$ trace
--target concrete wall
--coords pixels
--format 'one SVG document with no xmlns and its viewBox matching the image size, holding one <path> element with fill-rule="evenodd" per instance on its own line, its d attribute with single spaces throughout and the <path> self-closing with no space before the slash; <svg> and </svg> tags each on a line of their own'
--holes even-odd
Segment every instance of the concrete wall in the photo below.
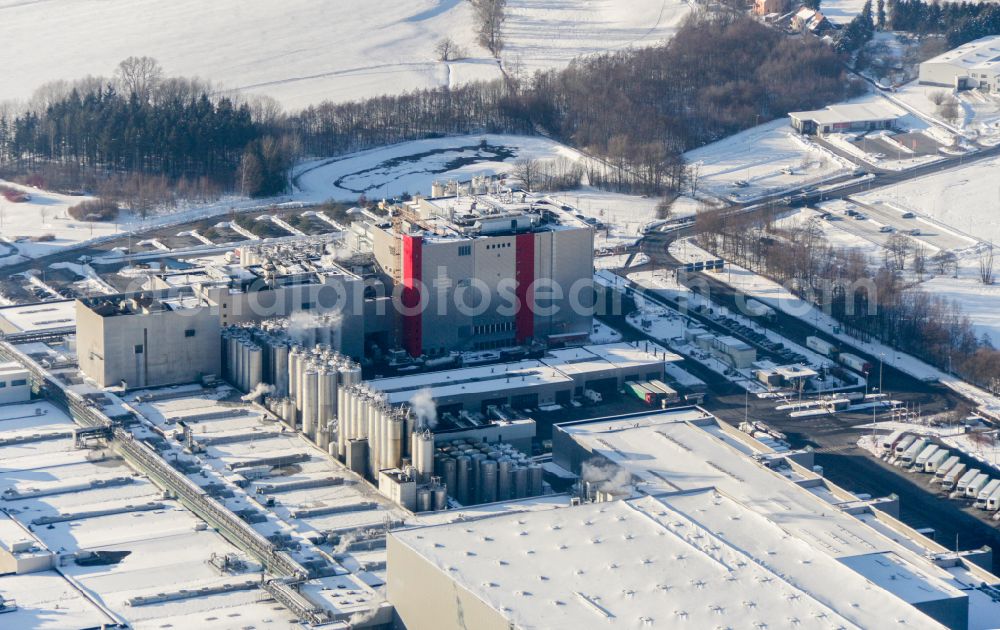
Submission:
<svg viewBox="0 0 1000 630">
<path fill-rule="evenodd" d="M 19 369 L 13 369 L 0 372 L 0 404 L 5 404 L 25 402 L 31 399 L 31 385 L 29 375 L 27 370 Z"/>
<path fill-rule="evenodd" d="M 498 612 L 457 583 L 441 570 L 398 540 L 390 533 L 387 537 L 387 597 L 396 609 L 396 627 L 408 630 L 510 630 L 511 624 Z"/>
<path fill-rule="evenodd" d="M 218 317 L 207 307 L 169 311 L 116 315 L 101 317 L 78 301 L 77 306 L 77 334 L 80 369 L 101 387 L 117 386 L 123 379 L 129 388 L 146 387 L 192 382 L 207 374 L 219 375 L 221 367 L 220 325 Z M 190 330 L 195 332 L 191 337 L 185 332 Z"/>
</svg>

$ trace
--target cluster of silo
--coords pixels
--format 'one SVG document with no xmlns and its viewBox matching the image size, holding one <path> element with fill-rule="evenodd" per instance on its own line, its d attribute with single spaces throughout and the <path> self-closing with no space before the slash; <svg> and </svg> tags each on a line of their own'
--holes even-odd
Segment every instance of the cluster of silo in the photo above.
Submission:
<svg viewBox="0 0 1000 630">
<path fill-rule="evenodd" d="M 530 461 L 527 456 L 508 443 L 489 444 L 471 439 L 460 439 L 441 443 L 434 453 L 434 475 L 440 478 L 458 503 L 465 505 L 503 501 L 541 495 L 543 491 L 543 472 L 541 466 Z"/>
<path fill-rule="evenodd" d="M 336 452 L 331 446 L 337 432 L 339 390 L 357 385 L 361 382 L 361 367 L 323 343 L 308 347 L 296 345 L 286 330 L 287 324 L 278 319 L 253 326 L 243 325 L 224 328 L 222 332 L 223 354 L 223 371 L 228 381 L 244 392 L 254 391 L 259 384 L 269 385 L 267 406 L 288 424 L 305 434 L 317 444 L 332 453 Z"/>
<path fill-rule="evenodd" d="M 353 469 L 357 466 L 348 455 L 348 451 L 355 451 L 358 441 L 367 442 L 366 471 L 356 470 L 362 474 L 366 472 L 374 477 L 379 470 L 401 467 L 410 460 L 411 442 L 415 422 L 413 416 L 406 408 L 390 406 L 384 395 L 360 384 L 360 371 L 356 381 L 339 389 L 337 403 L 339 423 L 342 428 L 337 437 L 336 453 Z M 433 438 L 431 438 L 431 456 L 433 451 Z M 428 479 L 418 479 L 424 483 Z"/>
<path fill-rule="evenodd" d="M 288 382 L 289 396 L 292 402 L 290 407 L 283 404 L 284 420 L 307 436 L 322 448 L 336 455 L 335 436 L 338 432 L 339 392 L 361 382 L 361 368 L 354 362 L 323 344 L 310 347 L 292 346 L 288 354 Z"/>
<path fill-rule="evenodd" d="M 447 486 L 442 484 L 439 479 L 434 477 L 429 485 L 417 487 L 416 496 L 416 512 L 439 511 L 447 509 Z"/>
</svg>

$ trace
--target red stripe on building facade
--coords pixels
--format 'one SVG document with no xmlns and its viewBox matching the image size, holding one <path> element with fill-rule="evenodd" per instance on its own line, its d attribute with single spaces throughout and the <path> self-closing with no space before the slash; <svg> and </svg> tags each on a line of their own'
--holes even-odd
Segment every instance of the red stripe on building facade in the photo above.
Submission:
<svg viewBox="0 0 1000 630">
<path fill-rule="evenodd" d="M 403 306 L 407 309 L 417 309 L 421 302 L 422 258 L 422 238 L 403 235 L 402 240 L 402 292 L 401 299 Z M 422 353 L 422 312 L 408 313 L 403 314 L 403 346 L 412 357 L 419 357 Z"/>
<path fill-rule="evenodd" d="M 518 308 L 515 318 L 516 341 L 521 344 L 530 339 L 534 336 L 534 313 L 529 300 L 529 289 L 535 279 L 535 234 L 529 233 L 516 235 L 515 252 L 515 279 L 516 285 L 515 292 L 518 302 Z"/>
</svg>

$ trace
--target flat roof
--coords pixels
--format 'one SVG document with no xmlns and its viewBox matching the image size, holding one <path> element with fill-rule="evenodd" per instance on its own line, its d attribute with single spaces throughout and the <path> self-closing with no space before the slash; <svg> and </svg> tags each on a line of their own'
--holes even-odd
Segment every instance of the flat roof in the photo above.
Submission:
<svg viewBox="0 0 1000 630">
<path fill-rule="evenodd" d="M 38 332 L 62 328 L 74 327 L 76 322 L 75 301 L 70 299 L 56 301 L 0 307 L 0 329 L 9 333 L 32 332 Z"/>
<path fill-rule="evenodd" d="M 411 549 L 518 627 L 674 627 L 709 628 L 741 626 L 823 628 L 856 626 L 881 627 L 888 618 L 910 627 L 939 627 L 934 621 L 896 597 L 875 588 L 861 575 L 821 554 L 800 555 L 806 544 L 792 539 L 747 507 L 714 490 L 705 488 L 688 493 L 591 504 L 563 509 L 529 512 L 426 528 L 392 531 L 389 536 Z M 804 580 L 787 574 L 790 565 L 815 560 L 819 561 L 808 569 L 813 578 Z M 729 524 L 727 530 L 745 533 L 731 540 L 729 531 L 720 532 L 704 522 L 706 512 Z M 761 543 L 751 550 L 742 546 L 755 536 Z"/>
<path fill-rule="evenodd" d="M 924 64 L 945 63 L 960 66 L 966 69 L 975 69 L 979 70 L 994 69 L 1000 64 L 1000 34 L 981 38 L 962 45 L 923 62 Z"/>
<path fill-rule="evenodd" d="M 682 357 L 650 342 L 632 344 L 623 342 L 553 350 L 540 359 L 456 369 L 371 380 L 366 382 L 372 388 L 387 394 L 390 404 L 408 403 L 414 391 L 429 388 L 434 398 L 442 399 L 453 396 L 521 388 L 534 385 L 571 384 L 573 379 L 611 371 L 660 366 L 667 362 L 681 361 Z"/>
<path fill-rule="evenodd" d="M 627 471 L 638 481 L 635 489 L 646 494 L 680 491 L 688 492 L 709 486 L 764 517 L 791 537 L 805 542 L 825 555 L 837 559 L 880 553 L 894 553 L 912 575 L 920 575 L 929 590 L 945 591 L 956 597 L 962 596 L 950 574 L 852 515 L 847 514 L 799 484 L 805 478 L 788 467 L 776 470 L 765 466 L 723 437 L 719 420 L 698 408 L 688 408 L 565 424 L 556 426 L 590 452 L 601 456 Z M 803 565 L 790 562 L 787 571 L 795 573 Z M 892 591 L 892 584 L 879 584 Z M 994 611 L 1000 617 L 999 603 Z"/>
<path fill-rule="evenodd" d="M 878 101 L 866 103 L 848 103 L 832 105 L 819 110 L 802 111 L 789 113 L 789 117 L 804 120 L 812 120 L 819 124 L 830 124 L 846 122 L 863 122 L 867 121 L 897 119 L 905 115 L 904 111 L 886 102 Z"/>
</svg>

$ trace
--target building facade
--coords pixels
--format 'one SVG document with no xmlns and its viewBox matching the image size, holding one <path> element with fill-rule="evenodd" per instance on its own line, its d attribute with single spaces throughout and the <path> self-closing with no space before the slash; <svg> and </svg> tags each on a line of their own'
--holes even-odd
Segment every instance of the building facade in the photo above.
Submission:
<svg viewBox="0 0 1000 630">
<path fill-rule="evenodd" d="M 122 295 L 93 297 L 77 300 L 77 350 L 80 369 L 100 387 L 144 388 L 191 382 L 209 375 L 220 375 L 221 348 L 219 319 L 207 301 L 197 297 L 188 289 L 176 292 L 146 292 Z"/>
<path fill-rule="evenodd" d="M 401 211 L 393 222 L 368 226 L 374 256 L 398 298 L 399 326 L 396 341 L 412 356 L 443 354 L 453 350 L 480 350 L 515 346 L 533 342 L 556 344 L 574 338 L 585 339 L 590 332 L 594 307 L 593 280 L 593 228 L 577 220 L 523 205 L 494 207 L 487 211 L 477 208 L 477 200 L 454 198 L 442 200 L 419 200 Z"/>
<path fill-rule="evenodd" d="M 1000 36 L 989 36 L 968 43 L 921 63 L 919 69 L 919 83 L 927 85 L 935 85 L 958 90 L 969 89 L 977 89 L 995 93 L 1000 92 Z"/>
</svg>

